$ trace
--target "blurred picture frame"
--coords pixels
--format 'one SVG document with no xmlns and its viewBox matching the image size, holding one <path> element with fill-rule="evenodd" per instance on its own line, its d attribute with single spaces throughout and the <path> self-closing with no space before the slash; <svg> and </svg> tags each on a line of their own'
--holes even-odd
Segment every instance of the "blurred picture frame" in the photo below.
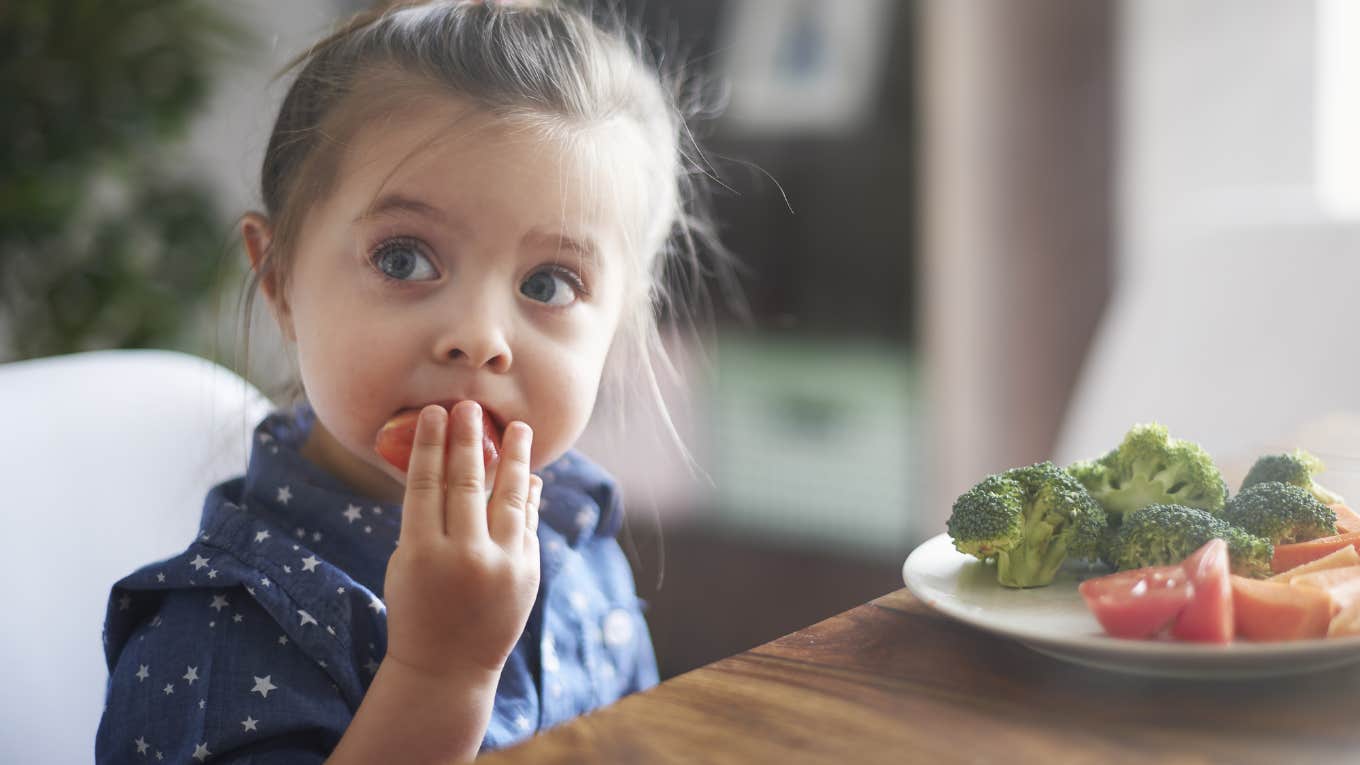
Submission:
<svg viewBox="0 0 1360 765">
<path fill-rule="evenodd" d="M 730 99 L 722 128 L 733 135 L 835 137 L 853 133 L 870 118 L 888 54 L 892 14 L 901 10 L 893 0 L 738 0 L 728 3 L 719 33 L 720 71 L 730 88 Z"/>
</svg>

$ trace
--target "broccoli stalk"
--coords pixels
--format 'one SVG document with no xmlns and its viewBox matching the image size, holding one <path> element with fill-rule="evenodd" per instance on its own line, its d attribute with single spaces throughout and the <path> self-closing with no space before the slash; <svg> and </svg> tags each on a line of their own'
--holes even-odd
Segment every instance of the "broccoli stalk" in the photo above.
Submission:
<svg viewBox="0 0 1360 765">
<path fill-rule="evenodd" d="M 959 497 L 947 523 L 947 529 L 959 552 L 996 562 L 998 580 L 1003 586 L 1019 588 L 1049 585 L 1067 557 L 1094 558 L 1106 521 L 1106 515 L 1079 483 L 1049 461 L 989 476 Z"/>
<path fill-rule="evenodd" d="M 1165 426 L 1153 423 L 1134 426 L 1128 431 L 1120 445 L 1102 457 L 1075 463 L 1067 469 L 1090 493 L 1110 517 L 1112 523 L 1118 525 L 1124 515 L 1152 504 L 1174 504 L 1197 508 L 1216 514 L 1223 508 L 1227 495 L 1227 487 L 1211 456 L 1199 445 L 1190 441 L 1171 438 Z"/>
<path fill-rule="evenodd" d="M 1239 492 L 1244 491 L 1253 486 L 1268 482 L 1277 482 L 1294 485 L 1308 492 L 1325 506 L 1344 502 L 1343 498 L 1325 488 L 1313 480 L 1313 476 L 1325 471 L 1325 466 L 1319 458 L 1299 448 L 1290 454 L 1265 455 L 1259 458 L 1254 464 L 1240 486 Z"/>
</svg>

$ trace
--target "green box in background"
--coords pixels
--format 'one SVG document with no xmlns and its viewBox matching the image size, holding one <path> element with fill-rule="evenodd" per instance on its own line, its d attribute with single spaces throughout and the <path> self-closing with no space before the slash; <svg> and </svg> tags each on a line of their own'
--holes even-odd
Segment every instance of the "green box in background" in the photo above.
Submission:
<svg viewBox="0 0 1360 765">
<path fill-rule="evenodd" d="M 724 334 L 718 342 L 716 371 L 709 404 L 710 467 L 717 490 L 709 524 L 802 546 L 813 545 L 863 557 L 902 558 L 914 538 L 915 498 L 921 472 L 918 445 L 919 378 L 914 356 L 905 346 L 826 339 Z"/>
</svg>

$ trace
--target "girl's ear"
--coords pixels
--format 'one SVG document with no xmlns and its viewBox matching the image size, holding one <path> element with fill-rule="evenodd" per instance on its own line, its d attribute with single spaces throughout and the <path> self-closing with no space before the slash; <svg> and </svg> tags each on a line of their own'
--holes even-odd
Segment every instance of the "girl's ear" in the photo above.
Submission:
<svg viewBox="0 0 1360 765">
<path fill-rule="evenodd" d="M 243 216 L 241 222 L 242 239 L 253 270 L 259 277 L 259 284 L 270 306 L 271 311 L 285 337 L 291 341 L 296 341 L 286 297 L 279 288 L 278 272 L 266 261 L 273 234 L 271 225 L 266 217 L 258 213 L 250 212 Z"/>
</svg>

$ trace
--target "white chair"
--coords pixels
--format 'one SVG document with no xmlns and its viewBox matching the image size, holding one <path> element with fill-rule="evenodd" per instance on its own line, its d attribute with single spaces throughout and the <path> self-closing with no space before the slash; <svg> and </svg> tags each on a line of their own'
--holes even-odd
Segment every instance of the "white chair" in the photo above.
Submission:
<svg viewBox="0 0 1360 765">
<path fill-rule="evenodd" d="M 139 350 L 90 352 L 0 365 L 0 471 L 5 525 L 0 535 L 0 557 L 6 588 L 0 654 L 6 657 L 4 702 L 0 702 L 0 761 L 33 763 L 86 762 L 92 760 L 94 736 L 102 709 L 107 672 L 102 652 L 101 631 L 109 585 L 138 566 L 181 550 L 195 537 L 205 492 L 215 483 L 244 471 L 253 427 L 271 406 L 260 392 L 232 372 L 203 359 L 176 352 Z"/>
</svg>

